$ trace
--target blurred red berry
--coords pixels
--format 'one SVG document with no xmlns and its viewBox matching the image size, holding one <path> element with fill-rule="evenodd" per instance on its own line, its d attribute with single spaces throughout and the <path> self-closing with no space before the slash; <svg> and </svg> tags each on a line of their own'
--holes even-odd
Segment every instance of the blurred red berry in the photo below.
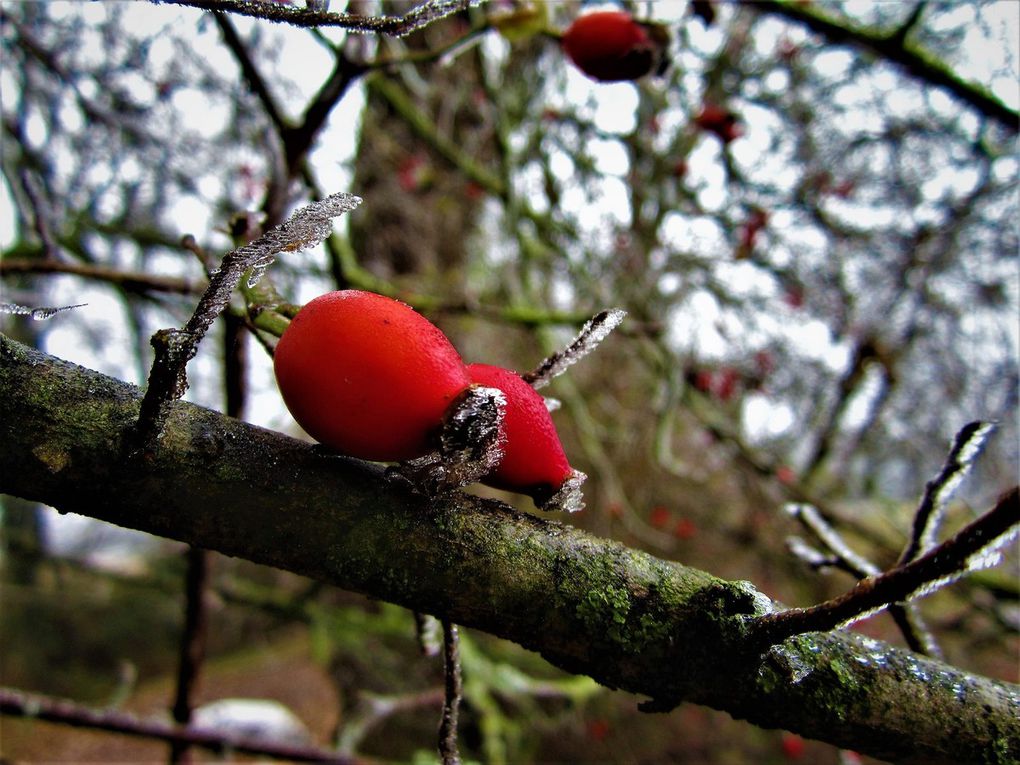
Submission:
<svg viewBox="0 0 1020 765">
<path fill-rule="evenodd" d="M 400 163 L 397 176 L 399 185 L 403 191 L 410 193 L 415 192 L 425 185 L 428 175 L 425 158 L 420 155 L 416 154 L 405 157 Z"/>
<path fill-rule="evenodd" d="M 781 465 L 775 469 L 775 476 L 779 482 L 785 485 L 793 485 L 797 480 L 795 471 L 790 467 L 786 465 Z"/>
<path fill-rule="evenodd" d="M 603 741 L 608 735 L 610 731 L 610 726 L 607 720 L 601 719 L 589 720 L 586 726 L 587 735 L 589 739 L 599 742 Z"/>
<path fill-rule="evenodd" d="M 695 522 L 688 518 L 680 518 L 674 526 L 673 534 L 677 539 L 686 540 L 693 538 L 697 533 L 697 528 Z"/>
<path fill-rule="evenodd" d="M 784 294 L 783 300 L 790 308 L 798 309 L 803 307 L 805 297 L 803 288 L 799 285 L 789 285 Z"/>
<path fill-rule="evenodd" d="M 576 18 L 563 34 L 561 42 L 563 49 L 572 62 L 585 74 L 598 81 L 613 82 L 635 80 L 662 68 L 669 41 L 668 31 L 660 25 L 635 21 L 629 13 L 621 10 L 606 10 L 587 13 Z"/>
<path fill-rule="evenodd" d="M 713 392 L 716 398 L 723 402 L 731 401 L 738 389 L 741 378 L 739 371 L 731 367 L 727 367 L 719 372 L 716 376 L 714 380 Z"/>
<path fill-rule="evenodd" d="M 804 756 L 805 750 L 805 744 L 802 738 L 792 733 L 784 732 L 781 739 L 781 747 L 783 754 L 787 759 L 794 760 L 800 759 Z"/>
<path fill-rule="evenodd" d="M 788 63 L 793 61 L 796 58 L 800 51 L 800 47 L 788 38 L 784 37 L 778 42 L 777 51 L 780 58 Z"/>
<path fill-rule="evenodd" d="M 648 520 L 650 525 L 657 529 L 663 529 L 669 524 L 671 517 L 670 510 L 661 504 L 652 508 Z"/>
<path fill-rule="evenodd" d="M 701 129 L 717 136 L 725 145 L 743 135 L 743 130 L 736 115 L 729 109 L 707 101 L 703 106 L 701 111 L 695 118 L 694 123 Z"/>
</svg>

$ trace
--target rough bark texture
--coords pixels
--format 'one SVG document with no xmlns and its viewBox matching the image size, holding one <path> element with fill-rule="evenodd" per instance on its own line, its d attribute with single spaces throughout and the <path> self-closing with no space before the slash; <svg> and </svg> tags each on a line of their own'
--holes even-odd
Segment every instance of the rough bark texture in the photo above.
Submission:
<svg viewBox="0 0 1020 765">
<path fill-rule="evenodd" d="M 513 640 L 570 672 L 587 674 L 606 685 L 651 697 L 655 707 L 666 709 L 684 700 L 704 704 L 765 727 L 780 727 L 878 757 L 903 762 L 1016 762 L 1020 757 L 1020 693 L 1016 686 L 972 675 L 879 642 L 844 633 L 813 634 L 791 639 L 764 655 L 747 641 L 747 617 L 776 606 L 746 583 L 733 583 L 501 505 L 459 493 L 428 502 L 385 480 L 379 467 L 328 454 L 319 448 L 182 402 L 173 408 L 162 440 L 155 451 L 127 451 L 142 392 L 133 386 L 47 356 L 0 336 L 0 491 L 309 576 Z"/>
</svg>

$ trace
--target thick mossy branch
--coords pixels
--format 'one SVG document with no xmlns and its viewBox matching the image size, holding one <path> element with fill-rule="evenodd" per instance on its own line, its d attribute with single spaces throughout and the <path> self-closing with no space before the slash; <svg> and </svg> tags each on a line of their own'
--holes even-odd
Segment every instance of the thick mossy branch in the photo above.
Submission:
<svg viewBox="0 0 1020 765">
<path fill-rule="evenodd" d="M 0 491 L 305 575 L 518 642 L 572 673 L 587 674 L 606 685 L 650 697 L 664 710 L 683 700 L 705 704 L 766 727 L 779 727 L 897 762 L 1017 761 L 1020 757 L 1020 695 L 1016 686 L 978 677 L 875 641 L 844 633 L 799 635 L 760 656 L 748 638 L 748 616 L 765 614 L 775 605 L 746 583 L 732 583 L 510 508 L 500 503 L 456 493 L 428 502 L 384 480 L 380 467 L 328 454 L 320 448 L 181 402 L 173 407 L 157 450 L 133 453 L 125 446 L 142 397 L 137 388 L 0 338 Z"/>
</svg>

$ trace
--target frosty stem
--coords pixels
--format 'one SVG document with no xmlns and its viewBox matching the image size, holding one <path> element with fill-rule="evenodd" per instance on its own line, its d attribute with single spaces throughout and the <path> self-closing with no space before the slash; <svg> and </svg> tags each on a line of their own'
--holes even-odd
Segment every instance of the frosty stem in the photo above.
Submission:
<svg viewBox="0 0 1020 765">
<path fill-rule="evenodd" d="M 330 234 L 332 219 L 359 206 L 361 198 L 345 193 L 338 193 L 299 209 L 291 218 L 249 244 L 231 251 L 225 255 L 219 269 L 211 275 L 210 281 L 192 316 L 182 329 L 162 329 L 156 332 L 151 340 L 155 355 L 137 422 L 137 433 L 145 447 L 151 447 L 161 434 L 171 407 L 184 393 L 188 386 L 186 372 L 187 363 L 195 356 L 199 344 L 216 318 L 227 306 L 233 292 L 246 272 L 251 270 L 259 274 L 269 266 L 278 253 L 296 251 L 316 245 Z"/>
<path fill-rule="evenodd" d="M 759 638 L 768 644 L 776 644 L 792 636 L 808 632 L 827 631 L 854 621 L 888 606 L 932 591 L 954 580 L 973 568 L 976 560 L 992 552 L 1017 526 L 1020 516 L 1020 487 L 1015 487 L 1001 496 L 994 508 L 961 530 L 956 535 L 917 558 L 877 576 L 866 577 L 847 593 L 815 606 L 767 614 L 754 619 L 753 628 Z"/>
<path fill-rule="evenodd" d="M 536 369 L 522 375 L 523 379 L 536 389 L 543 387 L 594 350 L 616 326 L 621 323 L 627 313 L 621 309 L 608 309 L 600 312 L 586 322 L 575 339 L 567 347 L 548 356 Z"/>
</svg>

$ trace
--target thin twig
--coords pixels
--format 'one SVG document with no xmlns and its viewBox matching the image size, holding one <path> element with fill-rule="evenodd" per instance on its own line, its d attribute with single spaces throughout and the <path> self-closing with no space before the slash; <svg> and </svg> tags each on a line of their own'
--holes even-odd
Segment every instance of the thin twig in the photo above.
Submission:
<svg viewBox="0 0 1020 765">
<path fill-rule="evenodd" d="M 187 553 L 187 570 L 185 586 L 185 610 L 184 627 L 180 642 L 180 653 L 174 703 L 172 709 L 172 716 L 178 724 L 186 726 L 192 721 L 193 699 L 201 666 L 205 656 L 207 612 L 206 595 L 209 573 L 210 553 L 199 548 L 189 547 Z M 176 741 L 171 743 L 170 764 L 188 762 L 189 743 Z"/>
<path fill-rule="evenodd" d="M 815 550 L 796 536 L 788 541 L 788 547 L 793 554 L 816 570 L 827 567 L 838 568 L 861 580 L 881 574 L 881 569 L 869 560 L 857 554 L 813 506 L 805 504 L 792 504 L 787 507 L 787 512 L 796 519 L 820 541 L 828 551 L 828 555 Z M 889 614 L 902 634 L 907 645 L 915 652 L 934 657 L 941 657 L 942 651 L 913 603 L 895 603 L 888 606 Z"/>
<path fill-rule="evenodd" d="M 815 606 L 772 613 L 755 618 L 753 628 L 761 639 L 769 644 L 776 644 L 791 636 L 808 632 L 827 631 L 852 622 L 881 610 L 890 604 L 905 601 L 915 596 L 928 594 L 971 570 L 984 567 L 985 560 L 1007 537 L 1016 532 L 1020 516 L 1020 488 L 1015 487 L 1001 497 L 994 508 L 961 530 L 954 536 L 913 561 L 877 576 L 864 579 L 847 593 Z"/>
<path fill-rule="evenodd" d="M 445 620 L 442 623 L 443 631 L 444 670 L 445 674 L 445 696 L 439 732 L 438 745 L 439 752 L 443 765 L 459 765 L 460 759 L 457 741 L 459 708 L 462 695 L 462 680 L 459 653 L 459 638 L 457 625 Z"/>
<path fill-rule="evenodd" d="M 338 193 L 299 209 L 292 217 L 249 244 L 231 251 L 225 255 L 220 267 L 211 277 L 209 285 L 184 329 L 162 329 L 151 338 L 155 353 L 146 392 L 141 404 L 137 429 L 141 441 L 147 445 L 160 436 L 171 406 L 187 389 L 186 367 L 212 323 L 228 304 L 231 295 L 247 272 L 250 286 L 272 262 L 278 253 L 298 251 L 316 245 L 329 235 L 332 227 L 332 219 L 355 208 L 362 201 L 358 197 L 344 193 Z"/>
<path fill-rule="evenodd" d="M 903 564 L 912 560 L 932 546 L 949 500 L 973 465 L 995 427 L 992 423 L 976 421 L 965 425 L 955 437 L 950 451 L 938 476 L 927 483 L 920 505 L 915 514 L 911 536 L 897 563 Z"/>
<path fill-rule="evenodd" d="M 45 260 L 30 258 L 14 258 L 0 260 L 0 275 L 19 273 L 62 273 L 110 283 L 120 287 L 126 291 L 138 293 L 159 292 L 182 294 L 199 294 L 206 285 L 199 281 L 139 272 L 124 271 L 101 265 Z"/>
<path fill-rule="evenodd" d="M 552 354 L 542 361 L 536 369 L 523 375 L 524 380 L 537 389 L 543 387 L 594 350 L 610 332 L 620 324 L 627 313 L 621 309 L 608 309 L 600 312 L 586 322 L 575 339 L 563 349 Z"/>
</svg>

